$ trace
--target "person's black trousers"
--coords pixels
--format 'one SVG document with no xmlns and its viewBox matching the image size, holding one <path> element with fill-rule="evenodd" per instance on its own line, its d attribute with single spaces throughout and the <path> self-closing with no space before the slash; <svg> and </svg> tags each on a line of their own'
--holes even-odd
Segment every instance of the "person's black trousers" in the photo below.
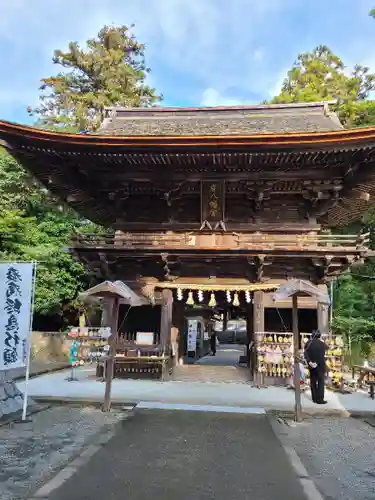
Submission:
<svg viewBox="0 0 375 500">
<path fill-rule="evenodd" d="M 313 402 L 320 402 L 324 401 L 325 381 L 325 374 L 324 370 L 310 369 L 310 379 L 311 393 Z"/>
<path fill-rule="evenodd" d="M 216 337 L 211 337 L 210 342 L 210 346 L 212 354 L 215 355 L 216 353 Z"/>
</svg>

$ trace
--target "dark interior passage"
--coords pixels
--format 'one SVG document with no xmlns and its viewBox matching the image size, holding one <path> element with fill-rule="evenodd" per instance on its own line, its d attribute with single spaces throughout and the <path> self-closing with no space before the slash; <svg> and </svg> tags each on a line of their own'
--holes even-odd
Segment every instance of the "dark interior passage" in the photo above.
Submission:
<svg viewBox="0 0 375 500">
<path fill-rule="evenodd" d="M 265 308 L 265 331 L 273 332 L 292 331 L 292 309 Z M 308 333 L 317 328 L 317 311 L 314 309 L 298 309 L 298 316 L 299 332 Z"/>
<path fill-rule="evenodd" d="M 157 343 L 160 335 L 161 313 L 161 306 L 154 306 L 148 305 L 137 307 L 130 307 L 126 305 L 121 305 L 119 311 L 119 317 L 118 328 L 121 336 L 125 336 L 129 339 L 135 338 L 137 332 L 155 332 L 155 340 Z"/>
</svg>

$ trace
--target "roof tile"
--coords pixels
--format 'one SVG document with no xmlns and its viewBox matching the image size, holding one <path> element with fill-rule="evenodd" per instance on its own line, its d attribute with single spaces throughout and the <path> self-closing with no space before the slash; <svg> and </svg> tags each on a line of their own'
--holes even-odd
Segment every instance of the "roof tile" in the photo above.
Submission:
<svg viewBox="0 0 375 500">
<path fill-rule="evenodd" d="M 124 108 L 111 108 L 107 110 L 107 116 L 98 132 L 99 134 L 119 136 L 151 136 L 156 135 L 173 136 L 246 135 L 270 133 L 321 132 L 339 130 L 343 128 L 336 114 L 329 111 L 327 103 L 308 103 L 304 104 L 270 105 L 206 108 L 161 108 L 157 107 L 128 109 Z"/>
</svg>

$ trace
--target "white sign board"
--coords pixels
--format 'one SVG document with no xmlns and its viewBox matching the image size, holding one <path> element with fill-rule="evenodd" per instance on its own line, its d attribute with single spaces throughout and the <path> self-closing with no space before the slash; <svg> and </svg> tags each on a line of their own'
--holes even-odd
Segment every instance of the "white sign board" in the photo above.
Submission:
<svg viewBox="0 0 375 500">
<path fill-rule="evenodd" d="M 196 346 L 198 327 L 198 320 L 188 320 L 188 333 L 187 346 L 187 350 L 190 352 L 195 352 L 196 350 Z"/>
<path fill-rule="evenodd" d="M 154 333 L 152 332 L 137 332 L 136 335 L 136 344 L 139 345 L 153 345 L 154 341 Z"/>
<path fill-rule="evenodd" d="M 0 266 L 0 370 L 7 370 L 26 366 L 28 350 L 28 343 L 30 339 L 31 311 L 33 288 L 33 275 L 34 263 L 2 263 Z"/>
<path fill-rule="evenodd" d="M 108 339 L 111 335 L 111 328 L 109 327 L 100 327 L 99 330 L 99 335 L 105 339 Z"/>
<path fill-rule="evenodd" d="M 208 325 L 206 324 L 204 328 L 204 340 L 209 340 L 210 337 L 209 336 Z"/>
</svg>

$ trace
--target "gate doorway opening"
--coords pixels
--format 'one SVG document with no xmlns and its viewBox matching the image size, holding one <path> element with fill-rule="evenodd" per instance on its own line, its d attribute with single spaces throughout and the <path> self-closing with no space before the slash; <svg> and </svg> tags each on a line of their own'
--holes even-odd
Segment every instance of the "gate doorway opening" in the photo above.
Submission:
<svg viewBox="0 0 375 500">
<path fill-rule="evenodd" d="M 277 285 L 269 284 L 269 289 L 259 290 L 256 284 L 252 285 L 253 289 L 236 292 L 232 290 L 200 291 L 182 290 L 176 287 L 168 289 L 166 284 L 164 291 L 156 288 L 154 305 L 147 305 L 131 309 L 127 306 L 121 306 L 119 314 L 119 336 L 121 342 L 132 346 L 136 350 L 137 336 L 139 332 L 152 332 L 153 346 L 148 346 L 147 351 L 152 355 L 152 350 L 164 345 L 171 357 L 172 363 L 170 379 L 175 380 L 207 382 L 251 382 L 254 378 L 257 360 L 256 345 L 260 335 L 268 337 L 279 333 L 291 335 L 292 327 L 292 304 L 287 302 L 276 305 L 271 298 Z M 299 323 L 301 332 L 308 333 L 317 328 L 319 322 L 316 304 L 307 298 L 299 310 Z M 163 321 L 163 306 L 160 298 L 167 290 L 171 297 L 171 315 L 166 338 L 163 342 Z M 213 336 L 217 351 L 213 352 Z M 230 287 L 230 280 L 228 284 L 224 286 Z"/>
</svg>

